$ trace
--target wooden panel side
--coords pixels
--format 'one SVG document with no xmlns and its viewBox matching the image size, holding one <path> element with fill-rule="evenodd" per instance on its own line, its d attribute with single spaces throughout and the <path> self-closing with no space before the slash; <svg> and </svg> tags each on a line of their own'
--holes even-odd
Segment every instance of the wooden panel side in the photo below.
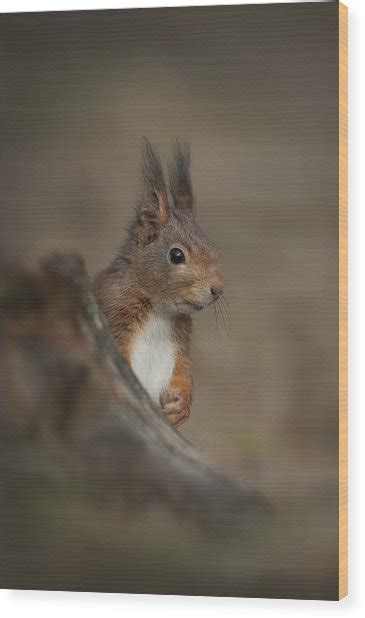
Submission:
<svg viewBox="0 0 365 618">
<path fill-rule="evenodd" d="M 347 7 L 340 3 L 339 8 L 339 599 L 345 597 L 348 593 L 348 413 L 347 409 L 348 393 L 348 312 L 347 308 L 348 300 L 348 183 L 348 44 L 348 14 Z"/>
</svg>

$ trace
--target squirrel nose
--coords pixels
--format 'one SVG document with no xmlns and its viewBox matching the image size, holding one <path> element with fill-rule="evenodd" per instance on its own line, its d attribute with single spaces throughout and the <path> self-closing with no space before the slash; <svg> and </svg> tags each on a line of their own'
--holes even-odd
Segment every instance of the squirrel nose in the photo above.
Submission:
<svg viewBox="0 0 365 618">
<path fill-rule="evenodd" d="M 223 290 L 221 286 L 215 285 L 213 286 L 211 286 L 211 293 L 214 298 L 215 299 L 216 299 L 222 294 Z"/>
</svg>

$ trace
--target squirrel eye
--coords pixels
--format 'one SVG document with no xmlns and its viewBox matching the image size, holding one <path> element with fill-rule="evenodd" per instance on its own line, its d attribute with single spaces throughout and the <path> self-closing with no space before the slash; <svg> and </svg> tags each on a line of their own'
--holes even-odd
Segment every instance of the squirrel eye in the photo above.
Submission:
<svg viewBox="0 0 365 618">
<path fill-rule="evenodd" d="M 178 248 L 172 248 L 169 253 L 169 257 L 172 263 L 175 264 L 181 264 L 185 262 L 185 256 L 182 250 Z"/>
</svg>

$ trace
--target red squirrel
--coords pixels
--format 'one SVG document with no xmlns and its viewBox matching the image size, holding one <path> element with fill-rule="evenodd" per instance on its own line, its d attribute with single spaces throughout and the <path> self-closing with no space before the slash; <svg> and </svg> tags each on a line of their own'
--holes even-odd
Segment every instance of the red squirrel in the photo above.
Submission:
<svg viewBox="0 0 365 618">
<path fill-rule="evenodd" d="M 143 191 L 137 204 L 136 215 L 130 227 L 126 240 L 109 266 L 97 275 L 94 282 L 94 292 L 97 300 L 108 321 L 121 350 L 144 388 L 174 426 L 180 425 L 189 417 L 192 400 L 192 370 L 189 350 L 192 327 L 192 314 L 215 302 L 223 292 L 223 275 L 217 252 L 195 220 L 196 203 L 193 195 L 190 171 L 190 151 L 188 145 L 177 141 L 174 146 L 172 162 L 169 166 L 169 198 L 160 157 L 148 140 L 145 140 L 142 163 Z"/>
</svg>

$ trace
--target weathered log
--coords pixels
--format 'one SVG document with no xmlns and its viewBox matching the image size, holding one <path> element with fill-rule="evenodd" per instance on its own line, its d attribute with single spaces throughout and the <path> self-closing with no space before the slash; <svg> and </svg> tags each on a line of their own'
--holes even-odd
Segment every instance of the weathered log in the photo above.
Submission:
<svg viewBox="0 0 365 618">
<path fill-rule="evenodd" d="M 115 478 L 126 477 L 130 472 L 124 468 L 126 454 L 121 454 L 121 444 L 132 442 L 134 450 L 128 454 L 129 465 L 141 464 L 140 456 L 144 458 L 143 474 L 164 494 L 182 502 L 189 499 L 191 511 L 203 509 L 206 517 L 208 503 L 219 498 L 219 514 L 239 512 L 241 516 L 245 511 L 263 504 L 258 497 L 240 487 L 201 459 L 197 453 L 168 422 L 153 404 L 133 373 L 128 363 L 121 353 L 95 301 L 80 259 L 76 256 L 53 256 L 43 261 L 40 273 L 36 275 L 21 273 L 17 277 L 12 273 L 12 290 L 5 291 L 5 334 L 10 355 L 16 351 L 17 358 L 39 373 L 39 380 L 46 378 L 45 391 L 32 393 L 37 400 L 42 394 L 42 399 L 30 413 L 21 409 L 22 400 L 18 395 L 27 397 L 27 388 L 38 389 L 38 384 L 26 387 L 21 384 L 22 374 L 8 378 L 11 386 L 15 379 L 19 384 L 10 395 L 12 405 L 5 408 L 6 429 L 11 433 L 16 427 L 21 431 L 27 428 L 31 418 L 32 430 L 39 430 L 44 420 L 48 423 L 52 418 L 54 432 L 62 434 L 68 447 L 72 444 L 78 455 L 85 452 L 91 460 L 102 450 L 102 457 L 106 464 L 111 464 Z M 82 407 L 82 415 L 78 406 L 83 389 L 94 389 L 103 385 L 107 405 L 91 415 L 86 405 Z M 151 473 L 157 466 L 159 474 Z M 49 404 L 49 397 L 53 400 L 53 408 Z M 21 417 L 21 422 L 15 426 L 16 420 Z"/>
</svg>

